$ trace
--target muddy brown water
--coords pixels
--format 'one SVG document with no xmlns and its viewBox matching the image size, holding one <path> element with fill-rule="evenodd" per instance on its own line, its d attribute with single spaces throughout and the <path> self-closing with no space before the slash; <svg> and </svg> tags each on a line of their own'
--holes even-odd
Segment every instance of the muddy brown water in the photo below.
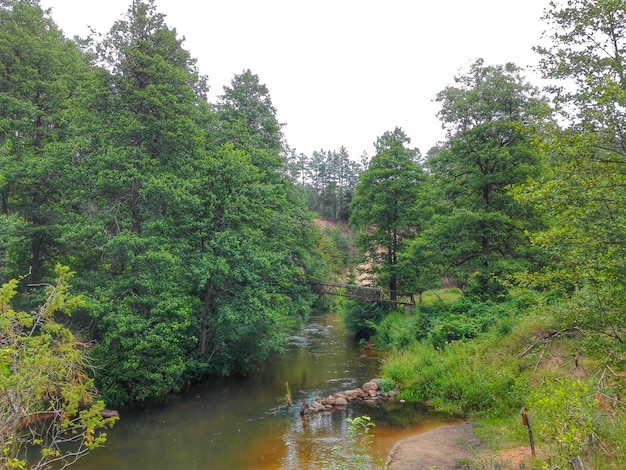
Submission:
<svg viewBox="0 0 626 470">
<path fill-rule="evenodd" d="M 371 457 L 384 459 L 396 441 L 449 422 L 445 417 L 429 414 L 425 409 L 393 401 L 382 401 L 376 404 L 352 403 L 344 410 L 315 415 L 304 421 L 299 417 L 299 406 L 302 402 L 357 387 L 378 375 L 379 358 L 375 352 L 359 347 L 338 316 L 320 314 L 312 317 L 290 338 L 286 353 L 275 357 L 262 367 L 258 373 L 246 379 L 207 380 L 175 400 L 141 409 L 123 410 L 120 421 L 109 431 L 106 446 L 85 457 L 71 468 L 79 470 L 227 470 L 320 470 L 332 467 L 334 446 L 340 444 L 348 429 L 346 419 L 368 414 L 374 423 Z M 284 398 L 288 381 L 295 406 L 288 408 Z"/>
</svg>

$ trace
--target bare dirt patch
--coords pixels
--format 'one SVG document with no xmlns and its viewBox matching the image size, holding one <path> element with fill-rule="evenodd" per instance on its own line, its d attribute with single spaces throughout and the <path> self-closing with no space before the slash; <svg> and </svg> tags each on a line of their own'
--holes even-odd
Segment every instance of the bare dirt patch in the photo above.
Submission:
<svg viewBox="0 0 626 470">
<path fill-rule="evenodd" d="M 470 422 L 464 424 L 445 426 L 401 440 L 391 449 L 387 462 L 392 470 L 450 470 L 462 468 L 464 463 L 468 463 L 481 448 L 481 442 L 471 433 L 472 426 Z"/>
<path fill-rule="evenodd" d="M 404 439 L 395 444 L 388 456 L 387 463 L 392 470 L 434 470 L 485 469 L 493 469 L 495 464 L 499 464 L 502 469 L 519 469 L 521 464 L 528 466 L 531 459 L 531 452 L 529 446 L 524 446 L 497 452 L 486 449 L 472 432 L 472 423 L 464 423 L 463 424 L 444 426 Z"/>
</svg>

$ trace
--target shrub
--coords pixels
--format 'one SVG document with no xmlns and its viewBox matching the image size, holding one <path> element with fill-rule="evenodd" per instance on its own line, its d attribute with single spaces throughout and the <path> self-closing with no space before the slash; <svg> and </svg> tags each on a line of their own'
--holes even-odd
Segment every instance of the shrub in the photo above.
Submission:
<svg viewBox="0 0 626 470">
<path fill-rule="evenodd" d="M 482 330 L 482 326 L 479 320 L 459 315 L 454 315 L 437 323 L 433 328 L 430 335 L 432 344 L 437 349 L 444 349 L 446 345 L 454 341 L 468 338 L 472 338 L 478 335 Z"/>
<path fill-rule="evenodd" d="M 538 436 L 549 444 L 551 451 L 551 464 L 567 466 L 569 458 L 582 454 L 586 443 L 590 441 L 590 437 L 594 434 L 593 418 L 597 413 L 598 406 L 595 397 L 583 383 L 577 380 L 567 378 L 556 381 L 548 381 L 534 391 L 530 400 L 530 408 L 537 418 L 536 427 Z"/>
<path fill-rule="evenodd" d="M 369 432 L 375 425 L 369 416 L 364 415 L 346 419 L 349 426 L 347 435 L 341 445 L 337 445 L 332 448 L 334 461 L 331 466 L 332 470 L 372 470 L 372 460 L 368 453 L 372 443 L 373 437 Z M 375 468 L 383 468 L 381 460 Z"/>
<path fill-rule="evenodd" d="M 379 389 L 384 393 L 388 392 L 394 389 L 395 385 L 394 381 L 388 378 L 384 378 L 380 381 L 379 385 Z"/>
<path fill-rule="evenodd" d="M 376 325 L 381 322 L 384 317 L 389 313 L 390 309 L 389 305 L 385 304 L 379 304 L 372 302 L 348 300 L 345 304 L 345 315 L 344 320 L 347 327 L 359 337 L 368 337 L 375 333 Z"/>
<path fill-rule="evenodd" d="M 378 324 L 373 326 L 375 333 L 377 346 L 381 349 L 392 349 L 390 348 L 403 349 L 409 347 L 419 337 L 420 327 L 423 317 L 416 315 L 407 315 L 395 312 L 388 315 Z"/>
</svg>

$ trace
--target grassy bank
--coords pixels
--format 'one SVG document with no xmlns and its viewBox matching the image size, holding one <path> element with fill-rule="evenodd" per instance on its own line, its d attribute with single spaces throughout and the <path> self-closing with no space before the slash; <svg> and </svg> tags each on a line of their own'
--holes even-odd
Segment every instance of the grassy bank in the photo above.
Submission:
<svg viewBox="0 0 626 470">
<path fill-rule="evenodd" d="M 622 468 L 626 457 L 626 421 L 623 404 L 619 401 L 624 385 L 624 374 L 613 365 L 620 362 L 607 360 L 607 350 L 600 354 L 585 346 L 591 339 L 589 333 L 560 321 L 550 302 L 541 296 L 527 292 L 516 295 L 503 302 L 474 302 L 459 295 L 458 291 L 438 291 L 424 295 L 423 304 L 412 314 L 393 313 L 385 317 L 375 328 L 378 347 L 389 350 L 383 365 L 383 375 L 401 388 L 401 398 L 428 403 L 433 408 L 463 415 L 475 421 L 477 433 L 495 452 L 528 444 L 528 430 L 522 423 L 520 411 L 525 406 L 531 419 L 538 455 L 531 464 L 538 468 L 554 465 L 567 469 L 570 457 L 580 456 L 588 468 L 603 469 Z M 486 468 L 477 456 L 474 468 Z"/>
</svg>

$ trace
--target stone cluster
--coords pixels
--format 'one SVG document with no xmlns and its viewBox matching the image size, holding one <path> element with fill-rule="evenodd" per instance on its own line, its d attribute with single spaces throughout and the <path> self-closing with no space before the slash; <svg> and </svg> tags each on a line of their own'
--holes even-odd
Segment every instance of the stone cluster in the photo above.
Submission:
<svg viewBox="0 0 626 470">
<path fill-rule="evenodd" d="M 315 400 L 311 404 L 303 403 L 301 409 L 301 415 L 308 413 L 315 413 L 332 411 L 336 408 L 346 407 L 349 402 L 360 400 L 376 400 L 384 398 L 391 398 L 397 396 L 397 390 L 392 390 L 384 392 L 380 391 L 380 379 L 374 379 L 365 383 L 359 388 L 338 392 L 333 395 L 329 395 L 327 398 Z"/>
</svg>

